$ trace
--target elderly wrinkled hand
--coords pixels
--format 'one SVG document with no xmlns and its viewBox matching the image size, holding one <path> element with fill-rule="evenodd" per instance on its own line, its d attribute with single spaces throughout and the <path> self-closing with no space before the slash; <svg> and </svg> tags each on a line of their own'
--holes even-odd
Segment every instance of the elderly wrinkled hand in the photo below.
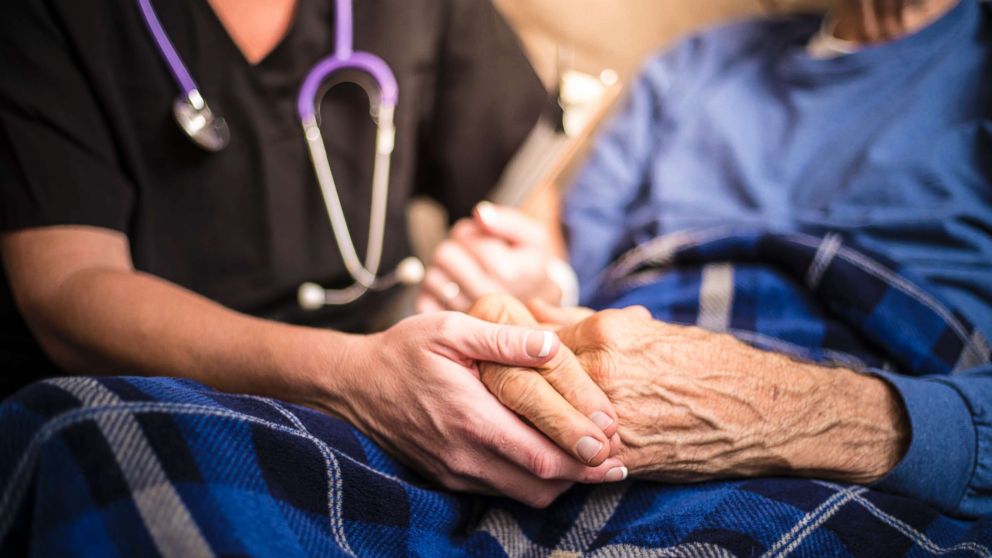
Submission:
<svg viewBox="0 0 992 558">
<path fill-rule="evenodd" d="M 730 336 L 653 320 L 647 310 L 639 307 L 588 314 L 563 311 L 539 304 L 529 308 L 540 322 L 559 324 L 558 336 L 571 350 L 561 358 L 574 358 L 616 410 L 620 442 L 617 456 L 635 476 L 670 482 L 687 482 L 733 476 L 798 475 L 864 483 L 878 480 L 898 462 L 908 441 L 907 419 L 895 393 L 884 381 L 843 369 L 825 368 L 749 347 Z M 522 403 L 500 398 L 509 408 L 542 411 L 542 431 L 557 441 L 570 436 L 568 423 L 538 401 L 540 394 L 531 392 L 517 395 L 528 400 Z M 579 398 L 588 381 L 555 387 L 573 399 Z"/>
</svg>

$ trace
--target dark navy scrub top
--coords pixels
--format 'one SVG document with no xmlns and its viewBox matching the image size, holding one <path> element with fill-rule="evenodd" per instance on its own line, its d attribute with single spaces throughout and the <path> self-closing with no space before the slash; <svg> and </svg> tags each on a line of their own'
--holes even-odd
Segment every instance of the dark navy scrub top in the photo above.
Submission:
<svg viewBox="0 0 992 558">
<path fill-rule="evenodd" d="M 369 294 L 355 304 L 312 312 L 299 309 L 295 295 L 301 282 L 316 281 L 331 287 L 351 284 L 334 241 L 295 111 L 298 89 L 311 66 L 332 52 L 334 12 L 332 0 L 299 0 L 291 27 L 282 42 L 256 66 L 248 63 L 205 0 L 154 0 L 163 25 L 214 111 L 228 120 L 232 140 L 225 151 L 209 154 L 192 143 L 175 124 L 171 109 L 178 90 L 144 26 L 134 0 L 10 0 L 0 8 L 0 231 L 68 224 L 97 226 L 127 233 L 135 268 L 171 281 L 242 312 L 281 321 L 365 332 L 389 295 Z M 355 47 L 384 57 L 398 78 L 400 92 L 383 265 L 389 271 L 409 253 L 405 203 L 414 194 L 428 194 L 446 206 L 453 219 L 464 215 L 486 194 L 545 106 L 546 95 L 513 34 L 487 0 L 364 0 L 355 2 Z M 374 134 L 364 93 L 355 85 L 334 88 L 323 104 L 321 125 L 351 232 L 361 257 L 366 253 Z M 0 397 L 30 381 L 57 372 L 32 338 L 13 301 L 6 279 L 0 274 Z"/>
</svg>

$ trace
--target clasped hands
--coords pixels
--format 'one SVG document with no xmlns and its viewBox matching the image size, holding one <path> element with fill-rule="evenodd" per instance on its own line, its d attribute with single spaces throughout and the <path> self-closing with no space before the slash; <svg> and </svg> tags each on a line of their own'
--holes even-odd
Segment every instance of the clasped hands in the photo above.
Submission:
<svg viewBox="0 0 992 558">
<path fill-rule="evenodd" d="M 749 347 L 730 336 L 654 321 L 646 309 L 638 307 L 594 313 L 583 309 L 560 309 L 536 301 L 528 306 L 507 295 L 490 295 L 477 300 L 469 314 L 496 323 L 547 327 L 556 331 L 562 345 L 551 360 L 533 368 L 480 363 L 480 379 L 496 398 L 580 461 L 596 466 L 606 458 L 619 459 L 628 473 L 639 478 L 668 482 L 693 482 L 716 478 L 777 475 L 808 476 L 855 483 L 870 483 L 884 476 L 900 459 L 908 440 L 908 423 L 896 393 L 881 379 L 838 368 L 825 368 Z"/>
<path fill-rule="evenodd" d="M 690 482 L 723 477 L 796 475 L 867 484 L 881 477 L 898 462 L 909 440 L 908 420 L 895 391 L 881 379 L 840 368 L 825 368 L 752 348 L 728 336 L 655 321 L 643 307 L 600 312 L 552 307 L 537 301 L 557 302 L 562 294 L 545 273 L 553 252 L 546 231 L 517 211 L 485 204 L 469 219 L 461 220 L 437 252 L 416 305 L 423 314 L 378 335 L 359 340 L 351 359 L 361 373 L 325 390 L 331 408 L 404 461 L 448 489 L 504 495 L 536 507 L 546 506 L 574 483 L 616 482 L 629 476 L 667 482 Z M 548 353 L 537 341 L 539 329 L 555 332 Z M 535 301 L 524 305 L 514 297 Z"/>
</svg>

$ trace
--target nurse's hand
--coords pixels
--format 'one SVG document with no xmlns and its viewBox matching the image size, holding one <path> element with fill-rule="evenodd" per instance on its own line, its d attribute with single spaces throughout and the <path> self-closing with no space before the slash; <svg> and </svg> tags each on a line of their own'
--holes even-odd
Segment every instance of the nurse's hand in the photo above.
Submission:
<svg viewBox="0 0 992 558">
<path fill-rule="evenodd" d="M 447 310 L 467 311 L 476 300 L 487 294 L 510 294 L 522 300 L 538 299 L 554 304 L 561 303 L 562 291 L 548 274 L 549 264 L 556 259 L 548 232 L 541 223 L 512 208 L 484 202 L 476 207 L 472 217 L 460 220 L 453 228 L 449 237 L 437 247 L 415 306 L 419 313 Z"/>
<path fill-rule="evenodd" d="M 582 462 L 562 450 L 507 409 L 486 389 L 479 377 L 479 360 L 529 367 L 539 366 L 554 358 L 561 347 L 555 335 L 535 327 L 517 327 L 492 324 L 462 314 L 443 312 L 409 318 L 381 334 L 353 338 L 345 359 L 357 366 L 343 374 L 328 375 L 322 407 L 343 417 L 397 457 L 449 489 L 507 496 L 535 507 L 547 506 L 574 482 L 597 483 L 605 481 L 609 472 L 622 465 L 603 451 Z"/>
</svg>

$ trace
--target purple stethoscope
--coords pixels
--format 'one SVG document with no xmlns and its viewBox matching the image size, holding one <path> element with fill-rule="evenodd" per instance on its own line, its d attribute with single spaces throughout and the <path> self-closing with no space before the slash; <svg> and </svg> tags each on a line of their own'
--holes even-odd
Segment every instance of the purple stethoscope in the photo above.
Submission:
<svg viewBox="0 0 992 558">
<path fill-rule="evenodd" d="M 327 289 L 315 283 L 303 283 L 298 290 L 298 302 L 303 309 L 314 310 L 329 305 L 349 304 L 371 290 L 378 291 L 389 289 L 398 284 L 413 285 L 422 282 L 425 271 L 422 262 L 413 256 L 402 260 L 393 273 L 378 276 L 384 240 L 391 157 L 395 144 L 394 116 L 398 100 L 398 85 L 394 75 L 384 60 L 368 52 L 354 52 L 352 0 L 335 0 L 335 49 L 332 55 L 320 61 L 306 76 L 298 96 L 297 109 L 316 176 L 339 251 L 353 284 L 343 289 Z M 327 92 L 343 82 L 360 85 L 369 97 L 371 117 L 377 128 L 368 242 L 368 249 L 364 263 L 360 260 L 349 230 L 333 176 L 319 124 L 318 108 Z M 212 112 L 161 24 L 150 0 L 137 0 L 144 21 L 163 59 L 173 76 L 180 92 L 173 106 L 175 117 L 181 129 L 199 146 L 213 153 L 224 149 L 230 141 L 230 132 L 225 120 Z M 372 80 L 345 79 L 345 72 L 357 72 Z"/>
</svg>

